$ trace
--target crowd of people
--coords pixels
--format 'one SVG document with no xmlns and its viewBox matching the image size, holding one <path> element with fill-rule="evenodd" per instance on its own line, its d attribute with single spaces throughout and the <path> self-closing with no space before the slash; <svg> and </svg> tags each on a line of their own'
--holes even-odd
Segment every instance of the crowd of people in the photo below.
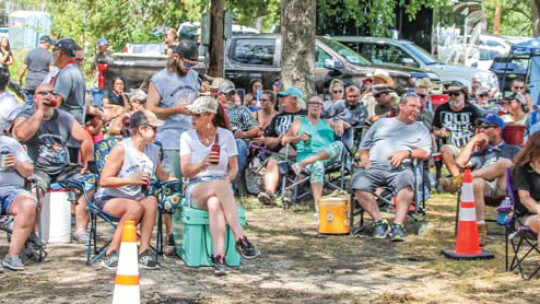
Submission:
<svg viewBox="0 0 540 304">
<path fill-rule="evenodd" d="M 193 207 L 208 210 L 216 275 L 227 274 L 224 257 L 226 224 L 232 229 L 236 243 L 236 250 L 245 258 L 255 258 L 261 253 L 248 239 L 237 218 L 237 205 L 234 194 L 252 160 L 257 159 L 265 165 L 262 189 L 256 196 L 263 205 L 274 205 L 285 173 L 308 177 L 315 210 L 325 188 L 325 172 L 327 165 L 340 161 L 344 151 L 358 150 L 357 167 L 352 174 L 350 191 L 374 222 L 373 238 L 405 241 L 406 233 L 404 224 L 416 190 L 413 163 L 416 159 L 429 165 L 434 152 L 440 152 L 449 176 L 441 178 L 440 183 L 445 192 L 455 192 L 461 185 L 463 168 L 472 168 L 477 221 L 483 245 L 487 231 L 484 218 L 485 198 L 506 196 L 506 168 L 513 165 L 519 215 L 537 234 L 540 226 L 539 203 L 540 149 L 540 133 L 535 133 L 534 108 L 526 91 L 526 82 L 517 78 L 512 84 L 512 94 L 502 97 L 496 88 L 485 88 L 473 75 L 471 88 L 449 84 L 438 94 L 449 98 L 445 104 L 433 104 L 431 97 L 441 86 L 426 79 L 412 79 L 412 90 L 400 96 L 393 80 L 384 70 L 378 70 L 354 84 L 336 78 L 329 82 L 325 92 L 308 96 L 296 87 L 283 87 L 279 77 L 275 78 L 271 88 L 265 88 L 261 79 L 253 79 L 244 97 L 230 80 L 199 75 L 193 68 L 198 60 L 198 46 L 192 41 L 179 41 L 175 31 L 167 31 L 165 42 L 169 58 L 166 67 L 137 89 L 127 92 L 122 77 L 115 78 L 102 106 L 91 105 L 86 95 L 86 82 L 81 72 L 82 50 L 71 37 L 54 41 L 48 36 L 41 37 L 39 47 L 27 54 L 18 76 L 19 83 L 24 81 L 25 101 L 21 107 L 5 89 L 11 78 L 7 67 L 14 59 L 1 40 L 0 106 L 3 110 L 0 119 L 2 166 L 0 173 L 0 202 L 2 214 L 14 216 L 14 230 L 9 251 L 0 264 L 12 270 L 24 270 L 21 252 L 25 240 L 35 232 L 36 204 L 41 202 L 50 184 L 88 173 L 88 164 L 94 160 L 94 144 L 109 137 L 124 138 L 111 151 L 95 188 L 87 195 L 99 209 L 121 220 L 102 262 L 107 269 L 117 269 L 122 225 L 127 219 L 141 223 L 140 266 L 151 270 L 160 267 L 150 256 L 150 246 L 158 202 L 145 190 L 152 176 L 160 180 L 181 179 L 186 181 L 183 195 Z M 392 224 L 382 216 L 374 194 L 383 186 L 391 187 L 395 195 L 397 211 Z M 88 214 L 85 196 L 80 196 L 76 205 L 74 239 L 83 244 L 88 244 Z M 527 126 L 521 146 L 504 142 L 503 130 L 510 125 Z M 167 244 L 174 247 L 171 216 L 165 216 Z M 99 38 L 96 59 L 107 54 L 107 41 Z M 24 186 L 25 179 L 34 175 L 39 189 L 28 191 Z M 290 161 L 290 173 L 281 165 Z"/>
</svg>

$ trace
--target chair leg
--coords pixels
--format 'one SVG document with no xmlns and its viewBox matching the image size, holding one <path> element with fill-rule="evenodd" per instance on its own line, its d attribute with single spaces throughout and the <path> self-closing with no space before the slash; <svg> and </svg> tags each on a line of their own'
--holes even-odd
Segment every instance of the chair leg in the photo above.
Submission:
<svg viewBox="0 0 540 304">
<path fill-rule="evenodd" d="M 163 218 L 163 211 L 160 207 L 158 210 L 157 226 L 156 245 L 155 255 L 154 259 L 156 263 L 158 260 L 158 256 L 163 253 L 163 230 L 162 226 Z"/>
</svg>

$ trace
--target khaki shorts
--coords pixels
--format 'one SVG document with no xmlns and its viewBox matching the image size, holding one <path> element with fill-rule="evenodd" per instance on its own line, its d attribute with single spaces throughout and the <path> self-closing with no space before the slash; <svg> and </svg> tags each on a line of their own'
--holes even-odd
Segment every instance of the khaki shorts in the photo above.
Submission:
<svg viewBox="0 0 540 304">
<path fill-rule="evenodd" d="M 506 189 L 501 189 L 501 188 L 498 184 L 498 182 L 496 178 L 495 180 L 491 181 L 485 181 L 484 188 L 484 195 L 485 197 L 494 198 L 505 196 L 507 195 Z"/>
</svg>

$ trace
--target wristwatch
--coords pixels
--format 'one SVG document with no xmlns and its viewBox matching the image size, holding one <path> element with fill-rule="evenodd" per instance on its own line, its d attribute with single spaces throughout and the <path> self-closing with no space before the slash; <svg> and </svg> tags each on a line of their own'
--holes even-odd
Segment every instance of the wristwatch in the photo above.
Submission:
<svg viewBox="0 0 540 304">
<path fill-rule="evenodd" d="M 412 150 L 408 150 L 409 154 L 408 158 L 411 158 L 412 156 Z"/>
</svg>

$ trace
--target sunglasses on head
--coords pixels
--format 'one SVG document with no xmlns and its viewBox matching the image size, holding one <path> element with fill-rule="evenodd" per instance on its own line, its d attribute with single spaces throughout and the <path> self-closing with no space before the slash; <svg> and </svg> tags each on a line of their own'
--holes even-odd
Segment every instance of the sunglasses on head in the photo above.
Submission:
<svg viewBox="0 0 540 304">
<path fill-rule="evenodd" d="M 57 94 L 52 91 L 54 90 L 45 90 L 41 91 L 35 93 L 41 95 L 43 95 L 44 96 L 48 94 L 50 94 L 54 96 L 57 96 Z"/>
<path fill-rule="evenodd" d="M 194 67 L 197 63 L 198 62 L 190 62 L 183 58 L 182 59 L 183 63 L 185 68 L 190 68 Z"/>
</svg>

